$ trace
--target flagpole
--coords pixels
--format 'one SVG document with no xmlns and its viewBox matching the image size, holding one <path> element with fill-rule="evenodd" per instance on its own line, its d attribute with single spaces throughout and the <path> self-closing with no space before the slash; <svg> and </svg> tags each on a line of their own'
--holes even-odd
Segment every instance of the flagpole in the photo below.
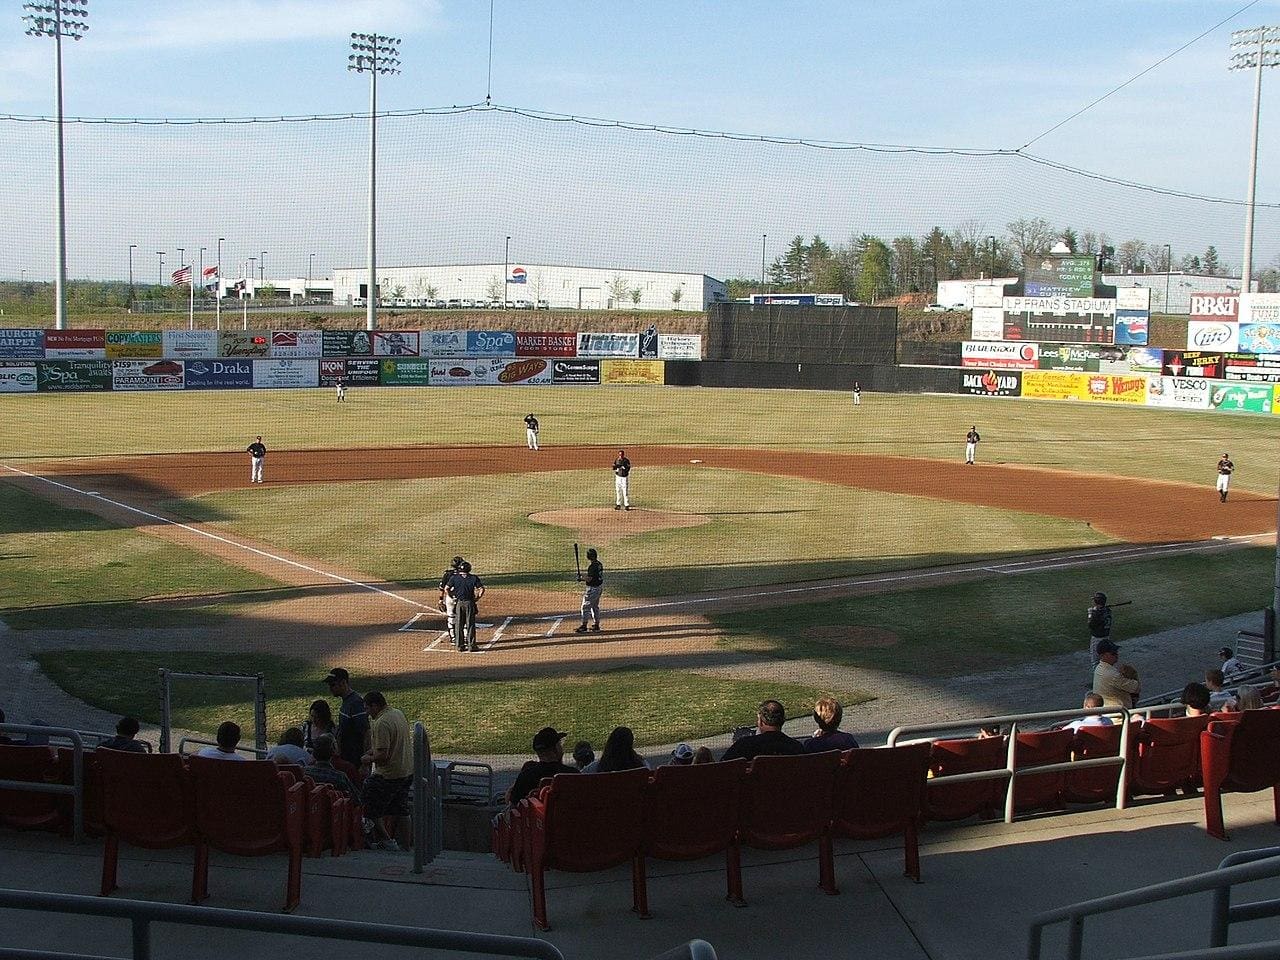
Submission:
<svg viewBox="0 0 1280 960">
<path fill-rule="evenodd" d="M 194 330 L 194 272 L 196 268 L 192 265 L 189 277 L 189 330 Z"/>
</svg>

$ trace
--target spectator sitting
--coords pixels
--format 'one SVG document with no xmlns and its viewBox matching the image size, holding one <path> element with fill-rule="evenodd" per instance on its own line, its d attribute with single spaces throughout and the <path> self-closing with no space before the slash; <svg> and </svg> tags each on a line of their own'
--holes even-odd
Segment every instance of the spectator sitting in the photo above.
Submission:
<svg viewBox="0 0 1280 960">
<path fill-rule="evenodd" d="M 207 746 L 197 752 L 196 756 L 205 758 L 240 761 L 246 761 L 246 757 L 235 751 L 241 737 L 241 728 L 235 723 L 231 721 L 225 721 L 219 725 L 215 737 L 218 746 Z"/>
<path fill-rule="evenodd" d="M 582 773 L 597 773 L 614 772 L 639 768 L 649 769 L 648 762 L 634 751 L 634 733 L 629 727 L 619 726 L 612 731 L 598 759 L 584 768 Z"/>
<path fill-rule="evenodd" d="M 368 714 L 372 719 L 370 735 L 370 750 L 362 758 L 363 763 L 371 765 L 372 771 L 363 784 L 363 798 L 367 818 L 371 821 L 373 838 L 371 845 L 386 850 L 395 851 L 401 849 L 388 826 L 406 829 L 410 811 L 409 795 L 413 780 L 413 758 L 410 728 L 404 714 L 398 709 L 389 707 L 383 694 L 377 691 L 371 691 L 363 697 Z"/>
<path fill-rule="evenodd" d="M 1263 703 L 1260 691 L 1256 686 L 1246 684 L 1239 687 L 1236 699 L 1236 710 L 1241 711 L 1259 709 L 1263 709 Z"/>
<path fill-rule="evenodd" d="M 98 748 L 102 748 L 132 752 L 146 752 L 145 745 L 135 737 L 141 728 L 138 720 L 130 716 L 124 716 L 116 723 L 116 736 L 99 743 Z"/>
<path fill-rule="evenodd" d="M 706 746 L 700 746 L 695 750 L 692 762 L 693 765 L 699 765 L 714 762 L 714 755 L 710 748 Z"/>
<path fill-rule="evenodd" d="M 1246 672 L 1245 668 L 1235 656 L 1233 650 L 1229 647 L 1222 647 L 1218 653 L 1222 661 L 1220 668 L 1224 676 L 1227 680 Z"/>
<path fill-rule="evenodd" d="M 805 751 L 812 753 L 839 750 L 857 749 L 859 745 L 854 735 L 838 730 L 842 719 L 842 705 L 831 696 L 824 696 L 816 702 L 813 712 L 813 718 L 819 729 L 804 743 Z"/>
<path fill-rule="evenodd" d="M 1002 736 L 1002 731 L 1000 725 L 989 725 L 978 728 L 977 739 L 985 739 L 998 738 Z"/>
<path fill-rule="evenodd" d="M 1210 712 L 1210 691 L 1205 685 L 1191 681 L 1185 686 L 1180 699 L 1185 708 L 1185 715 L 1189 717 L 1207 716 Z"/>
<path fill-rule="evenodd" d="M 1136 677 L 1129 677 L 1116 666 L 1118 660 L 1119 648 L 1112 640 L 1101 640 L 1097 646 L 1099 661 L 1094 673 L 1093 692 L 1101 696 L 1104 706 L 1111 707 L 1131 708 L 1136 700 L 1140 689 L 1140 684 Z"/>
<path fill-rule="evenodd" d="M 572 757 L 579 772 L 595 761 L 596 757 L 592 746 L 589 741 L 578 741 L 573 750 Z"/>
<path fill-rule="evenodd" d="M 542 779 L 564 773 L 577 774 L 578 770 L 563 763 L 563 740 L 566 734 L 551 727 L 544 727 L 535 734 L 532 741 L 532 747 L 538 759 L 525 762 L 515 781 L 506 793 L 507 804 L 515 805 L 524 799 L 538 786 Z"/>
<path fill-rule="evenodd" d="M 1073 721 L 1067 724 L 1065 728 L 1078 733 L 1082 727 L 1097 726 L 1113 726 L 1113 721 L 1109 716 L 1098 714 L 1092 714 Z M 1091 692 L 1084 697 L 1082 705 L 1085 709 L 1104 707 L 1103 699 L 1099 694 Z"/>
<path fill-rule="evenodd" d="M 280 764 L 296 764 L 304 767 L 311 763 L 312 757 L 303 746 L 304 736 L 302 729 L 298 727 L 292 727 L 285 730 L 281 735 L 277 745 L 271 748 L 267 753 L 266 758 Z"/>
<path fill-rule="evenodd" d="M 1225 679 L 1222 670 L 1212 669 L 1205 672 L 1205 686 L 1210 690 L 1210 708 L 1212 712 L 1231 710 L 1235 709 L 1235 696 L 1229 691 L 1224 688 Z"/>
<path fill-rule="evenodd" d="M 798 741 L 782 732 L 782 727 L 785 721 L 785 709 L 779 701 L 770 699 L 762 702 L 758 709 L 756 734 L 747 736 L 732 743 L 722 756 L 722 761 L 743 758 L 750 760 L 762 755 L 796 755 L 805 753 L 805 747 Z"/>
<path fill-rule="evenodd" d="M 308 712 L 308 719 L 302 724 L 303 740 L 302 746 L 311 751 L 316 739 L 323 735 L 328 734 L 334 735 L 336 740 L 337 728 L 334 722 L 330 705 L 327 700 L 317 699 L 311 705 Z"/>
<path fill-rule="evenodd" d="M 335 768 L 332 761 L 336 753 L 336 739 L 331 733 L 325 733 L 318 736 L 312 748 L 314 759 L 306 765 L 305 772 L 314 782 L 332 785 L 341 794 L 350 798 L 353 803 L 359 803 L 359 796 L 352 782 L 346 774 Z"/>
<path fill-rule="evenodd" d="M 680 743 L 673 749 L 670 759 L 666 765 L 677 766 L 692 765 L 694 760 L 695 752 L 689 744 L 685 743 Z"/>
</svg>

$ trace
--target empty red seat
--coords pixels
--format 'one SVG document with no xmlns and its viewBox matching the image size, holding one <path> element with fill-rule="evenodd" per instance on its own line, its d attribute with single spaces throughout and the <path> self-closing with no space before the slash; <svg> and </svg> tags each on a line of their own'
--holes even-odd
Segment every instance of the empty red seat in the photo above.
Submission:
<svg viewBox="0 0 1280 960">
<path fill-rule="evenodd" d="M 835 773 L 841 762 L 841 753 L 834 751 L 791 756 L 760 756 L 753 759 L 745 777 L 741 808 L 740 841 L 745 845 L 762 849 L 789 849 L 817 841 L 819 846 L 819 886 L 826 893 L 836 895 L 831 827 Z"/>
<path fill-rule="evenodd" d="M 1132 796 L 1152 794 L 1174 794 L 1178 788 L 1194 789 L 1200 778 L 1200 736 L 1210 721 L 1209 717 L 1148 718 L 1131 737 L 1128 764 L 1128 793 Z"/>
<path fill-rule="evenodd" d="M 210 758 L 192 757 L 189 763 L 195 790 L 195 811 L 198 836 L 193 881 L 196 901 L 207 897 L 209 847 L 239 856 L 260 856 L 283 852 L 289 856 L 284 911 L 293 911 L 300 899 L 302 850 L 304 831 L 305 784 L 298 782 L 289 774 L 282 775 L 272 761 L 236 762 Z"/>
<path fill-rule="evenodd" d="M 105 841 L 100 895 L 106 896 L 117 888 L 118 850 L 121 842 L 149 849 L 167 849 L 196 844 L 194 794 L 191 779 L 183 758 L 176 754 L 148 754 L 100 749 L 95 751 L 102 784 L 102 812 Z M 192 900 L 196 899 L 198 891 L 193 879 Z"/>
<path fill-rule="evenodd" d="M 585 775 L 560 774 L 554 777 L 549 788 L 529 798 L 525 825 L 535 927 L 549 929 L 545 898 L 545 873 L 549 868 L 573 872 L 593 872 L 632 862 L 633 909 L 643 913 L 644 865 L 642 854 L 644 794 L 651 773 L 645 768 L 617 772 Z"/>
<path fill-rule="evenodd" d="M 0 824 L 19 829 L 46 830 L 60 830 L 64 823 L 62 798 L 56 794 L 12 789 L 0 790 Z M 0 744 L 0 779 L 37 783 L 60 783 L 60 776 L 55 751 L 48 746 Z"/>
<path fill-rule="evenodd" d="M 938 784 L 931 781 L 926 790 L 925 819 L 935 821 L 959 820 L 978 815 L 988 819 L 994 818 L 1003 805 L 1007 781 L 995 778 L 957 784 Z M 1007 738 L 1002 737 L 934 741 L 931 746 L 930 771 L 934 779 L 953 774 L 1002 769 L 1006 767 Z"/>
<path fill-rule="evenodd" d="M 835 835 L 856 839 L 872 839 L 900 834 L 904 837 L 905 875 L 920 882 L 918 834 L 922 819 L 931 750 L 928 742 L 881 749 L 855 749 L 846 752 L 835 774 L 832 827 Z"/>
<path fill-rule="evenodd" d="M 1275 821 L 1280 824 L 1280 712 L 1266 709 L 1244 711 L 1235 722 L 1211 722 L 1201 736 L 1201 755 L 1207 832 L 1226 841 L 1221 795 L 1225 791 L 1251 792 L 1272 789 Z"/>
<path fill-rule="evenodd" d="M 85 833 L 92 836 L 101 836 L 104 831 L 102 817 L 102 786 L 97 751 L 82 751 L 83 807 L 83 825 Z M 57 782 L 67 785 L 74 785 L 74 750 L 69 747 L 56 747 Z M 64 823 L 68 829 L 73 821 L 74 803 L 73 797 L 63 796 L 59 801 Z"/>
<path fill-rule="evenodd" d="M 662 860 L 687 861 L 726 853 L 727 898 L 738 903 L 742 900 L 740 854 L 738 842 L 739 804 L 748 762 L 741 759 L 727 762 L 684 766 L 666 765 L 656 770 L 646 795 L 643 854 Z M 647 894 L 641 900 L 642 916 L 647 914 Z"/>
<path fill-rule="evenodd" d="M 1064 729 L 1040 732 L 1018 733 L 1014 748 L 1015 770 L 1069 762 L 1075 737 L 1072 731 Z M 1013 783 L 1015 812 L 1021 812 L 1049 808 L 1060 809 L 1064 806 L 1063 799 L 1066 771 L 1015 776 Z"/>
<path fill-rule="evenodd" d="M 1064 784 L 1064 799 L 1069 802 L 1078 803 L 1115 802 L 1120 773 L 1119 765 L 1067 771 Z M 1122 730 L 1121 724 L 1114 724 L 1105 726 L 1082 726 L 1076 733 L 1072 751 L 1073 759 L 1080 760 L 1104 757 L 1118 757 Z"/>
</svg>

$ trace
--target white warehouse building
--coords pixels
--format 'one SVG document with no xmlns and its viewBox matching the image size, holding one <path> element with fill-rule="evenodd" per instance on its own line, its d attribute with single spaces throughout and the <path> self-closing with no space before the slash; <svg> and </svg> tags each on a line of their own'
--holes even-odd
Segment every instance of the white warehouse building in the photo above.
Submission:
<svg viewBox="0 0 1280 960">
<path fill-rule="evenodd" d="M 518 262 L 507 263 L 401 266 L 378 267 L 379 298 L 385 299 L 502 302 L 504 269 L 508 270 L 505 300 L 522 306 L 538 304 L 551 308 L 653 310 L 703 310 L 710 304 L 727 300 L 726 284 L 704 274 L 541 264 Z M 367 296 L 367 267 L 341 267 L 334 270 L 334 303 L 347 306 L 362 300 Z"/>
<path fill-rule="evenodd" d="M 1190 314 L 1190 297 L 1195 294 L 1214 293 L 1241 293 L 1242 281 L 1239 277 L 1208 276 L 1175 271 L 1171 273 L 1121 274 L 1102 274 L 1102 284 L 1119 287 L 1144 287 L 1151 290 L 1151 309 L 1153 313 L 1180 314 Z M 1258 280 L 1253 280 L 1250 288 L 1254 293 L 1258 291 Z"/>
</svg>

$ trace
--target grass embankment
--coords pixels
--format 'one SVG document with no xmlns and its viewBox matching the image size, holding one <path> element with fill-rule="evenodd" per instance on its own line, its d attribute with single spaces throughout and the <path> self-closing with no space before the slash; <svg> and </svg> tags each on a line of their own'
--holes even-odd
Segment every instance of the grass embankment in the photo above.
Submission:
<svg viewBox="0 0 1280 960">
<path fill-rule="evenodd" d="M 569 741 L 587 739 L 600 749 L 614 725 L 631 725 L 640 744 L 659 744 L 725 733 L 736 725 L 752 722 L 755 704 L 768 697 L 777 697 L 797 711 L 824 693 L 833 693 L 849 704 L 870 699 L 857 691 L 828 691 L 802 685 L 760 680 L 729 680 L 680 671 L 622 669 L 604 673 L 502 680 L 431 682 L 358 676 L 355 682 L 362 693 L 377 688 L 412 721 L 425 722 L 436 754 L 529 754 L 532 733 L 547 723 L 567 732 Z M 59 651 L 38 654 L 41 669 L 68 693 L 107 711 L 158 723 L 157 670 L 208 671 L 212 668 L 207 654 L 185 652 Z M 215 668 L 224 673 L 265 674 L 270 737 L 305 719 L 310 702 L 326 694 L 319 681 L 329 666 L 264 654 L 220 656 Z M 173 722 L 179 728 L 210 732 L 222 721 L 231 718 L 252 732 L 251 706 L 243 692 L 223 683 L 184 682 L 174 693 Z"/>
</svg>

